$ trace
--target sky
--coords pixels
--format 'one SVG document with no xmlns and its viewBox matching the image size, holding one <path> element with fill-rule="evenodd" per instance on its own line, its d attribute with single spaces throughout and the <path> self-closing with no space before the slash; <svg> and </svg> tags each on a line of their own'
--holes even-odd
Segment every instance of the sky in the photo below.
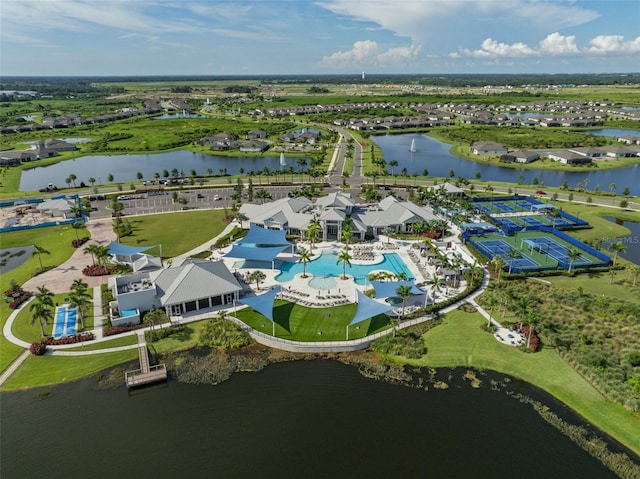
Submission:
<svg viewBox="0 0 640 479">
<path fill-rule="evenodd" d="M 627 73 L 640 71 L 640 1 L 636 0 L 301 0 L 232 0 L 228 1 L 138 0 L 1 0 L 0 5 L 0 75 L 106 76 L 117 75 L 251 75 L 397 73 L 435 74 L 460 73 Z"/>
</svg>

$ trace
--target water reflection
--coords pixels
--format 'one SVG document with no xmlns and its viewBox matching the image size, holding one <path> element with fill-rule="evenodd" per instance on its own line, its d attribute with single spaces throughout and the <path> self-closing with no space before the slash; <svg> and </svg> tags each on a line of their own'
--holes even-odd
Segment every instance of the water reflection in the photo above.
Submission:
<svg viewBox="0 0 640 479">
<path fill-rule="evenodd" d="M 593 189 L 598 185 L 602 191 L 608 191 L 610 183 L 615 183 L 620 191 L 628 186 L 631 195 L 640 195 L 640 181 L 634 180 L 640 177 L 640 165 L 637 164 L 623 169 L 572 172 L 510 168 L 473 162 L 456 157 L 449 152 L 451 146 L 429 136 L 412 134 L 391 135 L 372 136 L 370 137 L 382 150 L 390 172 L 389 162 L 395 159 L 398 163 L 394 173 L 399 174 L 405 167 L 408 175 L 421 175 L 426 168 L 430 176 L 449 177 L 452 170 L 454 175 L 472 179 L 479 173 L 482 180 L 517 183 L 520 178 L 523 184 L 530 184 L 535 177 L 541 185 L 561 186 L 565 180 L 571 188 L 589 178 L 589 188 Z M 410 149 L 414 138 L 417 152 L 411 153 Z"/>
<path fill-rule="evenodd" d="M 3 424 L 1 464 L 4 476 L 25 478 L 90 477 L 263 477 L 371 477 L 515 477 L 522 478 L 616 477 L 541 418 L 532 408 L 488 387 L 475 389 L 453 382 L 448 390 L 421 390 L 363 378 L 355 368 L 332 361 L 322 360 L 276 364 L 256 373 L 237 374 L 217 387 L 170 382 L 169 386 L 129 396 L 124 388 L 108 391 L 95 391 L 90 380 L 53 388 L 51 398 L 39 402 L 34 391 L 3 393 L 1 403 Z M 520 383 L 513 385 L 525 394 L 536 393 L 530 386 Z"/>
</svg>

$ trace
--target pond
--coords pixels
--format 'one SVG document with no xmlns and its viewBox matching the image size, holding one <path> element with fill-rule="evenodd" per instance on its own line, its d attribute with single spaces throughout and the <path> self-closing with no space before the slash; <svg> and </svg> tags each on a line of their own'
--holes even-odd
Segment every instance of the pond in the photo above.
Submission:
<svg viewBox="0 0 640 479">
<path fill-rule="evenodd" d="M 518 169 L 478 163 L 456 157 L 449 152 L 451 145 L 423 134 L 401 134 L 397 135 L 378 135 L 370 137 L 382 150 L 387 163 L 387 169 L 391 173 L 392 169 L 388 164 L 392 159 L 398 162 L 394 173 L 398 176 L 404 167 L 410 176 L 414 173 L 421 175 L 424 169 L 428 170 L 429 176 L 448 177 L 451 170 L 458 176 L 473 179 L 478 171 L 482 180 L 517 183 L 519 175 L 524 178 L 523 184 L 530 184 L 533 178 L 537 178 L 541 185 L 561 186 L 565 180 L 571 188 L 588 178 L 590 190 L 599 185 L 602 191 L 607 191 L 610 184 L 615 183 L 619 192 L 628 187 L 631 195 L 640 195 L 640 163 L 626 168 L 600 171 L 596 169 L 578 172 L 550 170 Z M 415 138 L 416 153 L 410 152 L 410 146 Z"/>
<path fill-rule="evenodd" d="M 446 390 L 410 388 L 364 378 L 355 368 L 328 359 L 273 364 L 258 372 L 237 374 L 218 386 L 184 384 L 171 380 L 165 385 L 127 393 L 127 389 L 96 390 L 95 379 L 37 390 L 1 393 L 2 428 L 0 465 L 4 477 L 22 478 L 117 477 L 189 478 L 204 477 L 244 478 L 335 477 L 399 478 L 420 477 L 458 478 L 478 477 L 531 479 L 581 477 L 605 479 L 617 477 L 544 420 L 533 409 L 502 392 L 492 390 L 487 376 L 485 388 L 473 389 L 461 379 L 462 371 L 445 370 L 440 374 L 450 387 Z M 556 411 L 564 407 L 525 383 L 513 382 L 510 389 L 529 396 L 542 395 Z M 37 399 L 42 392 L 51 393 L 47 399 Z M 562 417 L 578 417 L 565 410 Z"/>
<path fill-rule="evenodd" d="M 89 186 L 88 178 L 92 177 L 96 179 L 98 184 L 107 184 L 108 175 L 112 173 L 115 182 L 130 182 L 137 181 L 137 172 L 142 172 L 144 179 L 153 179 L 156 172 L 162 175 L 164 169 L 170 171 L 175 168 L 189 176 L 192 168 L 200 175 L 206 175 L 209 167 L 215 175 L 225 172 L 231 175 L 239 174 L 241 167 L 245 173 L 252 171 L 259 172 L 266 168 L 279 171 L 290 166 L 298 170 L 297 157 L 286 157 L 287 166 L 283 167 L 279 163 L 279 157 L 266 156 L 260 157 L 255 156 L 247 157 L 221 156 L 198 153 L 185 150 L 164 153 L 150 154 L 101 155 L 86 156 L 43 167 L 24 170 L 21 176 L 20 191 L 32 191 L 40 189 L 51 183 L 59 187 L 67 186 L 65 180 L 70 174 L 76 174 L 76 184 L 83 182 Z"/>
<path fill-rule="evenodd" d="M 618 137 L 631 135 L 636 136 L 640 136 L 640 130 L 625 129 L 605 128 L 607 129 L 603 129 L 589 130 L 584 133 L 591 134 L 601 136 L 607 136 L 616 138 Z"/>
<path fill-rule="evenodd" d="M 615 238 L 608 238 L 600 243 L 601 248 L 609 254 L 608 249 L 612 243 L 622 242 L 626 250 L 618 254 L 619 256 L 632 262 L 640 265 L 640 222 L 623 221 L 612 217 L 603 217 L 607 220 L 623 226 L 631 230 L 631 234 L 627 236 Z"/>
</svg>

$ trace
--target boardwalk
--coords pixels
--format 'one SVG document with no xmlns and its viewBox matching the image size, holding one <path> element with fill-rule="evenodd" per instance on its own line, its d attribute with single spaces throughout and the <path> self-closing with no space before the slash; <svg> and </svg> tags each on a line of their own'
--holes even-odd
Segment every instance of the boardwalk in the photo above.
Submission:
<svg viewBox="0 0 640 479">
<path fill-rule="evenodd" d="M 138 334 L 138 346 L 140 369 L 126 372 L 125 377 L 126 384 L 129 388 L 159 381 L 163 381 L 167 379 L 167 373 L 165 363 L 154 366 L 150 366 L 149 361 L 149 357 L 145 340 L 143 334 Z"/>
</svg>

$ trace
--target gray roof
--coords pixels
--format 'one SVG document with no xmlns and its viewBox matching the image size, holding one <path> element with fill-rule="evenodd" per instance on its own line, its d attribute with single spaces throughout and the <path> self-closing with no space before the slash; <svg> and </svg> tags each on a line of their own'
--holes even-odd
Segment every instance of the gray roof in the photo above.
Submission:
<svg viewBox="0 0 640 479">
<path fill-rule="evenodd" d="M 150 272 L 149 276 L 156 286 L 160 302 L 164 306 L 192 301 L 203 298 L 241 291 L 242 287 L 222 261 L 197 260 L 193 259 L 184 262 L 180 265 L 171 267 L 157 271 Z"/>
</svg>

